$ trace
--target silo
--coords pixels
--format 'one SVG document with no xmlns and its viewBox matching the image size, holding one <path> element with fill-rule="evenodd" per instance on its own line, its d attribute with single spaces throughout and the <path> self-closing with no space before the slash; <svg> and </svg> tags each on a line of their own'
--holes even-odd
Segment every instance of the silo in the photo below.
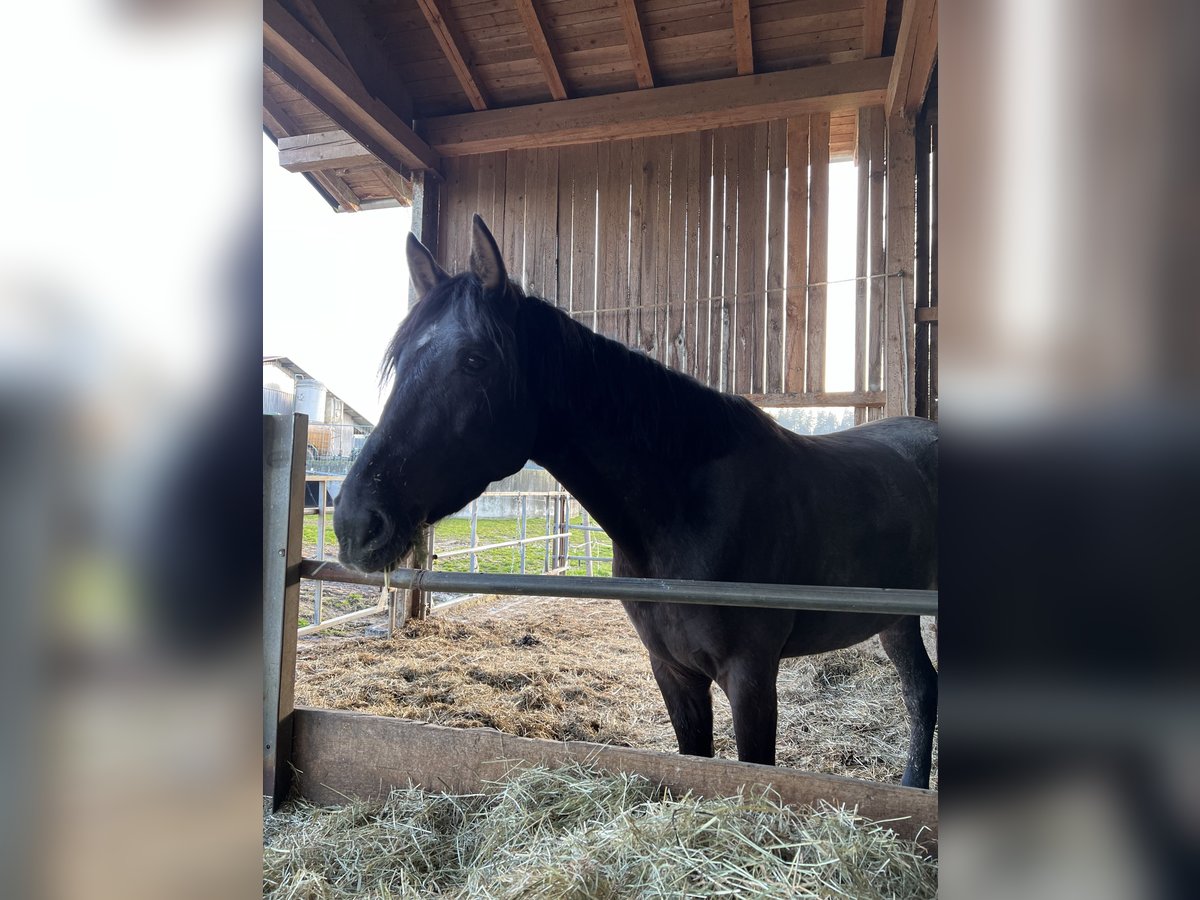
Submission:
<svg viewBox="0 0 1200 900">
<path fill-rule="evenodd" d="M 301 377 L 296 379 L 295 396 L 295 412 L 308 415 L 310 424 L 324 423 L 326 414 L 327 389 L 323 384 L 315 380 Z"/>
</svg>

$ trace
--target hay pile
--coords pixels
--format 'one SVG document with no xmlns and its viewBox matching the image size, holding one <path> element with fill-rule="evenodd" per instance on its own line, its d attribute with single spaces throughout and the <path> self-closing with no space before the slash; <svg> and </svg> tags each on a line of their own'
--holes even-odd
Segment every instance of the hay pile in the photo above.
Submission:
<svg viewBox="0 0 1200 900">
<path fill-rule="evenodd" d="M 461 605 L 404 628 L 395 638 L 315 636 L 301 640 L 298 650 L 296 700 L 298 704 L 399 717 L 458 727 L 492 727 L 512 735 L 557 740 L 577 740 L 675 752 L 675 737 L 641 643 L 619 605 L 605 600 L 492 599 Z M 904 770 L 909 728 L 897 676 L 876 639 L 846 650 L 783 661 L 778 682 L 779 710 L 777 761 L 792 768 L 896 783 Z M 724 694 L 714 688 L 715 748 L 719 757 L 737 758 L 731 716 Z M 936 748 L 932 786 L 936 786 Z"/>
<path fill-rule="evenodd" d="M 764 795 L 726 799 L 672 798 L 638 775 L 613 776 L 576 766 L 555 770 L 538 768 L 521 771 L 484 794 L 460 796 L 396 790 L 386 800 L 323 810 L 300 803 L 268 819 L 264 835 L 264 896 L 274 898 L 450 897 L 455 898 L 549 898 L 698 897 L 926 898 L 937 895 L 937 864 L 888 829 L 832 807 L 795 811 Z"/>
</svg>

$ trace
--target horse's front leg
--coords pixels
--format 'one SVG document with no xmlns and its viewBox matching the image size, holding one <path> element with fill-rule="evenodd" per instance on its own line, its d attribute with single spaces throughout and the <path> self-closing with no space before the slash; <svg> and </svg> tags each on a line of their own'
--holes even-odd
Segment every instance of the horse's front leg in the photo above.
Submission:
<svg viewBox="0 0 1200 900">
<path fill-rule="evenodd" d="M 650 658 L 652 670 L 661 692 L 677 737 L 680 754 L 709 757 L 714 756 L 713 741 L 713 720 L 711 690 L 712 680 L 702 674 L 683 670 L 651 654 Z"/>
<path fill-rule="evenodd" d="M 730 701 L 739 761 L 775 765 L 776 736 L 778 712 L 776 682 L 778 671 L 778 659 L 772 663 L 760 657 L 752 659 L 732 659 L 728 668 L 720 677 L 720 684 Z"/>
</svg>

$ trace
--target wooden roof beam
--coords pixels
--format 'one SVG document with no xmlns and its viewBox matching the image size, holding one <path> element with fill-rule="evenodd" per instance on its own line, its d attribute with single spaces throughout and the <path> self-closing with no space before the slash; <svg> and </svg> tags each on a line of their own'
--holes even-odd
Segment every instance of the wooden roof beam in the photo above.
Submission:
<svg viewBox="0 0 1200 900">
<path fill-rule="evenodd" d="M 554 50 L 550 43 L 543 21 L 534 0 L 515 0 L 517 9 L 529 37 L 536 58 L 546 78 L 552 98 L 556 100 L 567 99 L 568 93 L 561 75 L 561 68 Z"/>
<path fill-rule="evenodd" d="M 733 0 L 732 8 L 734 39 L 737 69 L 738 75 L 749 75 L 754 73 L 754 63 L 752 34 L 750 10 L 750 0 Z"/>
<path fill-rule="evenodd" d="M 528 149 L 680 133 L 711 128 L 755 123 L 813 112 L 829 112 L 883 104 L 892 62 L 886 58 L 812 67 L 691 84 L 670 86 L 532 105 L 430 118 L 417 123 L 421 133 L 440 154 L 447 157 L 516 149 Z"/>
<path fill-rule="evenodd" d="M 887 0 L 865 0 L 863 11 L 863 44 L 864 58 L 870 59 L 881 56 L 886 22 Z"/>
<path fill-rule="evenodd" d="M 360 200 L 342 179 L 331 173 L 314 171 L 302 173 L 305 178 L 336 212 L 347 211 L 358 211 Z M 281 140 L 298 131 L 298 127 L 285 110 L 270 95 L 263 93 L 263 113 L 264 125 L 277 144 Z"/>
<path fill-rule="evenodd" d="M 618 6 L 630 51 L 635 77 L 639 88 L 654 88 L 654 79 L 649 60 L 642 27 L 635 0 L 618 0 Z"/>
<path fill-rule="evenodd" d="M 488 109 L 488 100 L 462 48 L 467 46 L 453 19 L 439 4 L 438 0 L 416 0 L 454 73 L 475 111 Z"/>
<path fill-rule="evenodd" d="M 318 171 L 339 168 L 352 168 L 365 165 L 378 166 L 378 160 L 364 147 L 343 130 L 328 131 L 280 138 L 278 142 L 279 162 L 282 168 L 292 172 Z"/>
<path fill-rule="evenodd" d="M 888 117 L 898 115 L 915 116 L 923 102 L 937 56 L 937 14 L 938 0 L 906 0 L 903 11 L 885 104 Z"/>
<path fill-rule="evenodd" d="M 264 51 L 279 63 L 266 62 L 284 79 L 298 89 L 306 85 L 305 95 L 373 154 L 394 169 L 436 170 L 440 162 L 436 153 L 384 103 L 366 94 L 358 80 L 342 62 L 275 0 L 263 0 Z"/>
</svg>

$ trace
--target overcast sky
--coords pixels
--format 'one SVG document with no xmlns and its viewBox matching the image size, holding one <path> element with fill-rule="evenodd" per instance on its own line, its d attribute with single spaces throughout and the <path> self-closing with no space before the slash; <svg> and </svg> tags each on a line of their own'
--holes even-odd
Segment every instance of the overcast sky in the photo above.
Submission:
<svg viewBox="0 0 1200 900">
<path fill-rule="evenodd" d="M 263 353 L 289 357 L 373 422 L 377 420 L 384 401 L 376 386 L 379 361 L 405 310 L 409 282 L 403 244 L 411 222 L 411 210 L 398 208 L 336 215 L 303 177 L 280 169 L 274 145 L 263 136 L 264 247 Z M 854 274 L 856 177 L 852 162 L 831 165 L 829 280 L 852 278 Z M 837 391 L 853 389 L 853 283 L 829 286 L 827 390 Z"/>
<path fill-rule="evenodd" d="M 411 221 L 411 209 L 403 208 L 336 214 L 303 176 L 281 169 L 274 144 L 263 137 L 263 354 L 288 356 L 371 421 L 377 422 L 383 399 L 376 388 L 379 361 L 407 307 L 408 273 L 404 245 Z"/>
</svg>

